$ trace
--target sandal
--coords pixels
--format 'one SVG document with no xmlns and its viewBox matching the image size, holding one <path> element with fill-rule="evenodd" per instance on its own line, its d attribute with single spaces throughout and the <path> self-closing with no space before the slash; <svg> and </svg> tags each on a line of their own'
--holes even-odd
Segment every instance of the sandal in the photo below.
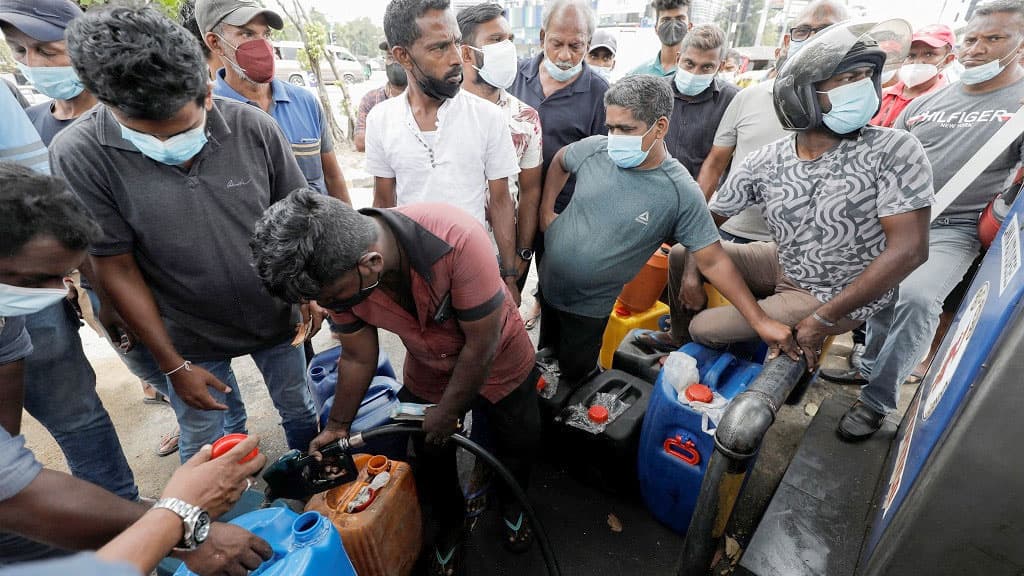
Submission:
<svg viewBox="0 0 1024 576">
<path fill-rule="evenodd" d="M 162 437 L 156 451 L 157 456 L 164 457 L 177 452 L 179 448 L 180 430 L 179 428 L 175 427 L 175 429 Z"/>
<path fill-rule="evenodd" d="M 464 572 L 464 555 L 461 542 L 454 544 L 444 555 L 435 545 L 431 559 L 430 566 L 428 572 L 431 576 L 461 576 Z"/>
<path fill-rule="evenodd" d="M 533 539 L 533 534 L 528 522 L 525 521 L 523 512 L 519 512 L 516 522 L 510 522 L 507 518 L 503 518 L 504 523 L 503 530 L 503 544 L 508 551 L 518 554 L 525 552 L 531 547 Z"/>
<path fill-rule="evenodd" d="M 651 330 L 638 330 L 634 335 L 633 340 L 636 345 L 647 351 L 657 353 L 668 353 L 676 351 L 680 348 L 672 342 L 670 333 Z"/>
<path fill-rule="evenodd" d="M 540 314 L 530 315 L 530 317 L 524 321 L 524 326 L 528 331 L 533 329 L 536 325 L 540 317 Z"/>
</svg>

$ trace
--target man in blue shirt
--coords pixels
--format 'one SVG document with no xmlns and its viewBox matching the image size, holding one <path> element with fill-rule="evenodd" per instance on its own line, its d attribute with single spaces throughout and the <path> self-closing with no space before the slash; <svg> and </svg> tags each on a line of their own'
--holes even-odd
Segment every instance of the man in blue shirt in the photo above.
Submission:
<svg viewBox="0 0 1024 576">
<path fill-rule="evenodd" d="M 254 0 L 198 0 L 196 4 L 196 18 L 208 46 L 213 53 L 218 54 L 226 66 L 215 74 L 214 94 L 254 105 L 271 114 L 286 136 L 302 172 L 311 188 L 351 204 L 345 180 L 334 152 L 329 122 L 315 96 L 306 90 L 273 78 L 275 61 L 270 38 L 272 28 L 280 30 L 284 23 L 277 13 L 263 8 Z"/>
<path fill-rule="evenodd" d="M 654 0 L 650 5 L 655 9 L 656 23 L 656 32 L 662 45 L 659 51 L 653 59 L 634 68 L 629 74 L 643 74 L 664 77 L 671 76 L 676 69 L 678 57 L 682 50 L 681 43 L 692 26 L 690 19 L 690 0 Z"/>
</svg>

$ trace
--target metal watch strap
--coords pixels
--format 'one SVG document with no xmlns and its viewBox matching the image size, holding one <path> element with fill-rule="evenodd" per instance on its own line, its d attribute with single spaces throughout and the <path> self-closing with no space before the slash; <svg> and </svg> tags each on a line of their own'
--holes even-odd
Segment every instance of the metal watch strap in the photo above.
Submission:
<svg viewBox="0 0 1024 576">
<path fill-rule="evenodd" d="M 197 506 L 192 505 L 178 498 L 162 498 L 154 504 L 153 509 L 166 509 L 172 511 L 181 518 L 183 525 L 183 537 L 176 547 L 182 549 L 194 549 L 196 545 L 194 534 L 196 527 L 196 522 L 203 510 Z"/>
</svg>

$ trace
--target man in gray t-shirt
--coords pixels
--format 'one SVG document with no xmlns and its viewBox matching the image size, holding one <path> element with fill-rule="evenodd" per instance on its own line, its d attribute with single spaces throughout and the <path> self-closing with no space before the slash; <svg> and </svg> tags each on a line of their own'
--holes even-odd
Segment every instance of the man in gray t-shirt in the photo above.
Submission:
<svg viewBox="0 0 1024 576">
<path fill-rule="evenodd" d="M 960 196 L 932 222 L 929 233 L 929 260 L 899 284 L 899 299 L 894 306 L 875 316 L 867 324 L 866 350 L 859 368 L 823 371 L 823 377 L 833 380 L 868 383 L 862 395 L 878 408 L 887 411 L 895 409 L 899 388 L 927 352 L 936 330 L 944 300 L 963 278 L 980 251 L 977 229 L 978 214 L 1003 188 L 1021 159 L 1024 140 L 1018 138 L 1009 148 L 1002 152 Z M 1024 95 L 1024 71 L 1018 64 L 1024 44 L 1024 6 L 1001 4 L 999 8 L 979 7 L 970 21 L 958 56 L 965 69 L 961 81 L 911 102 L 896 121 L 894 128 L 906 130 L 920 141 L 933 168 L 935 189 L 939 190 L 1017 110 Z"/>
<path fill-rule="evenodd" d="M 679 161 L 670 156 L 662 142 L 668 131 L 673 105 L 673 92 L 663 80 L 647 75 L 628 76 L 608 89 L 604 99 L 610 136 L 593 136 L 563 148 L 553 159 L 546 179 L 541 213 L 545 234 L 546 256 L 539 275 L 546 292 L 541 321 L 542 339 L 555 350 L 565 382 L 577 383 L 595 368 L 604 330 L 616 298 L 625 283 L 632 279 L 663 241 L 676 241 L 691 251 L 700 269 L 733 302 L 762 338 L 776 346 L 795 346 L 787 327 L 766 317 L 726 255 L 696 183 Z M 555 214 L 555 199 L 570 175 L 576 175 L 577 188 L 572 200 L 559 216 Z"/>
</svg>

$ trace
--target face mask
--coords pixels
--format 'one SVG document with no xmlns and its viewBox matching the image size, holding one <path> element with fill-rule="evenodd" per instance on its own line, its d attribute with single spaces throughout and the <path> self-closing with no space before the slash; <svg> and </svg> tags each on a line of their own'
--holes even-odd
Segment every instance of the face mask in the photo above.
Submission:
<svg viewBox="0 0 1024 576">
<path fill-rule="evenodd" d="M 932 64 L 904 64 L 899 70 L 899 77 L 906 86 L 913 87 L 923 84 L 932 78 L 938 75 L 939 71 L 937 66 Z"/>
<path fill-rule="evenodd" d="M 687 24 L 678 20 L 671 20 L 663 23 L 657 29 L 657 34 L 662 44 L 668 46 L 673 46 L 679 44 L 688 32 Z"/>
<path fill-rule="evenodd" d="M 591 66 L 591 69 L 611 84 L 611 78 L 612 68 L 609 67 Z"/>
<path fill-rule="evenodd" d="M 972 85 L 985 82 L 997 76 L 1006 68 L 1001 62 L 1002 59 L 997 59 L 982 65 L 970 68 L 965 68 L 961 74 L 960 79 L 963 84 Z M 1011 61 L 1016 55 L 1016 49 L 1020 47 L 1020 42 L 1017 47 L 1006 56 L 1011 56 Z"/>
<path fill-rule="evenodd" d="M 403 88 L 407 85 L 408 79 L 406 71 L 396 62 L 386 65 L 386 73 L 388 80 L 388 82 L 394 86 Z"/>
<path fill-rule="evenodd" d="M 817 92 L 827 94 L 832 105 L 831 110 L 823 115 L 823 121 L 826 126 L 838 134 L 847 134 L 866 126 L 877 111 L 879 106 L 879 99 L 872 78 L 865 78 L 859 81 L 824 92 Z"/>
<path fill-rule="evenodd" d="M 797 54 L 797 53 L 803 46 L 808 40 L 799 41 L 793 40 L 791 38 L 787 54 L 787 58 L 791 58 Z"/>
<path fill-rule="evenodd" d="M 884 85 L 891 81 L 896 74 L 897 70 L 893 69 L 894 70 L 886 71 L 882 72 L 880 79 L 880 84 Z"/>
<path fill-rule="evenodd" d="M 677 69 L 674 80 L 675 85 L 680 93 L 689 96 L 696 96 L 708 88 L 711 84 L 714 78 L 715 74 L 696 75 L 677 67 Z"/>
<path fill-rule="evenodd" d="M 723 72 L 719 74 L 720 78 L 726 82 L 735 83 L 737 75 L 735 72 Z"/>
<path fill-rule="evenodd" d="M 449 83 L 446 78 L 439 79 L 432 77 L 426 75 L 414 60 L 412 60 L 414 66 L 425 79 L 415 78 L 418 85 L 425 95 L 434 99 L 442 101 L 454 97 L 458 92 L 461 86 L 460 83 Z M 461 66 L 459 69 L 459 75 L 461 75 Z"/>
<path fill-rule="evenodd" d="M 181 165 L 198 154 L 208 141 L 205 132 L 206 117 L 197 127 L 172 137 L 166 140 L 161 140 L 151 135 L 132 130 L 122 125 L 121 129 L 122 137 L 133 144 L 144 155 L 158 162 L 169 165 Z"/>
<path fill-rule="evenodd" d="M 558 66 L 545 56 L 543 64 L 551 77 L 558 82 L 565 82 L 570 80 L 576 76 L 582 69 L 583 64 L 582 60 L 574 66 L 568 69 L 559 68 Z"/>
<path fill-rule="evenodd" d="M 514 44 L 507 40 L 477 48 L 469 45 L 472 50 L 479 52 L 483 55 L 483 67 L 475 67 L 480 77 L 488 84 L 495 88 L 506 89 L 511 86 L 514 81 L 518 71 L 516 50 Z"/>
<path fill-rule="evenodd" d="M 29 67 L 17 62 L 17 67 L 29 82 L 41 93 L 51 98 L 59 100 L 69 100 L 75 98 L 84 91 L 84 87 L 74 70 L 72 66 L 58 67 Z"/>
<path fill-rule="evenodd" d="M 31 288 L 19 287 L 0 283 L 0 317 L 10 317 L 30 315 L 43 310 L 48 307 L 59 302 L 66 297 L 68 292 L 66 288 L 53 289 L 45 288 Z"/>
<path fill-rule="evenodd" d="M 644 134 L 639 136 L 629 135 L 617 135 L 609 134 L 607 142 L 607 153 L 614 163 L 621 168 L 626 169 L 633 168 L 643 163 L 646 159 L 651 148 L 653 148 L 654 144 L 646 151 L 642 149 L 642 139 L 654 128 L 653 124 Z"/>
<path fill-rule="evenodd" d="M 221 36 L 220 38 L 228 45 L 235 49 L 235 61 L 225 58 L 244 77 L 255 83 L 261 84 L 268 83 L 273 79 L 275 70 L 275 62 L 273 46 L 267 39 L 257 39 L 245 42 L 235 47 Z"/>
<path fill-rule="evenodd" d="M 346 299 L 338 300 L 333 301 L 329 308 L 332 311 L 336 313 L 344 313 L 349 311 L 354 307 L 367 299 L 379 284 L 380 278 L 378 274 L 378 279 L 370 286 L 363 287 L 363 277 L 357 263 L 356 269 L 359 279 L 359 289 L 354 295 Z"/>
</svg>

